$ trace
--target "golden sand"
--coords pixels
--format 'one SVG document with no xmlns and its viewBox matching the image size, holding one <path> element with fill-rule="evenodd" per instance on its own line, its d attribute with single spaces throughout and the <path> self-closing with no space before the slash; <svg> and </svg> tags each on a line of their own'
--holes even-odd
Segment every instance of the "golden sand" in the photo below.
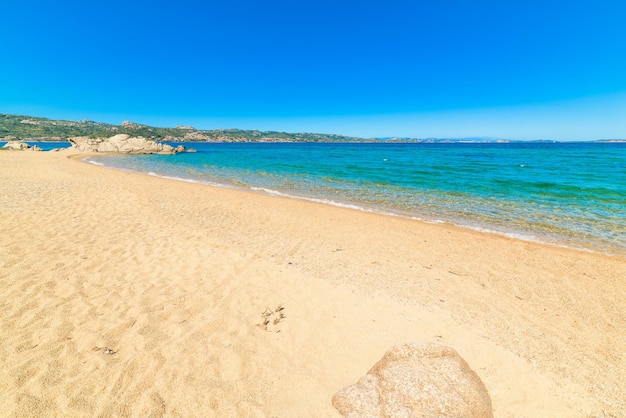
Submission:
<svg viewBox="0 0 626 418">
<path fill-rule="evenodd" d="M 244 416 L 309 417 L 338 416 L 330 401 L 336 390 L 356 382 L 392 345 L 410 342 L 437 342 L 454 347 L 485 382 L 497 417 L 626 416 L 626 259 L 553 247 L 460 229 L 295 200 L 217 188 L 116 171 L 68 158 L 69 152 L 4 152 L 0 153 L 0 416 Z"/>
</svg>

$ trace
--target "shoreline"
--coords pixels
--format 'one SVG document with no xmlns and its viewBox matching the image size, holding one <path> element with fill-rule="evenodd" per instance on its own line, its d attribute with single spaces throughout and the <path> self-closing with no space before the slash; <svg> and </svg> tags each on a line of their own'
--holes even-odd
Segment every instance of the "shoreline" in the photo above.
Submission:
<svg viewBox="0 0 626 418">
<path fill-rule="evenodd" d="M 415 341 L 443 343 L 455 348 L 484 381 L 493 402 L 495 416 L 561 416 L 622 415 L 626 410 L 621 384 L 626 366 L 623 331 L 626 259 L 512 239 L 446 225 L 426 223 L 322 204 L 135 174 L 84 163 L 64 152 L 54 153 L 0 152 L 2 226 L 0 276 L 2 355 L 0 409 L 19 415 L 146 415 L 159 410 L 169 415 L 338 416 L 329 400 L 336 391 L 357 381 L 392 345 Z M 283 304 L 287 318 L 274 333 L 257 328 L 265 307 Z M 109 355 L 94 348 L 116 351 Z"/>
<path fill-rule="evenodd" d="M 206 180 L 201 180 L 190 177 L 180 177 L 152 172 L 143 172 L 134 169 L 111 166 L 89 158 L 103 156 L 99 154 L 92 154 L 79 159 L 83 162 L 124 172 L 207 186 L 260 194 L 321 204 L 364 212 L 400 218 L 435 225 L 441 224 L 465 230 L 519 240 L 532 243 L 620 258 L 626 258 L 626 248 L 616 247 L 611 247 L 606 243 L 591 241 L 580 242 L 576 241 L 568 241 L 566 236 L 558 234 L 543 237 L 532 231 L 509 229 L 483 221 L 484 223 L 476 221 L 460 219 L 459 220 L 431 219 L 425 216 L 408 212 L 395 211 L 391 208 L 370 207 L 352 202 L 343 202 L 316 196 L 304 196 L 258 186 L 245 187 Z"/>
</svg>

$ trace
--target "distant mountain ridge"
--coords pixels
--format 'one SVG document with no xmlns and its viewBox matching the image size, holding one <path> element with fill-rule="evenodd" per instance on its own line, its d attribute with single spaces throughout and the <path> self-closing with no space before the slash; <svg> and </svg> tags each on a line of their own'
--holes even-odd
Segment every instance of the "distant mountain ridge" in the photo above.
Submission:
<svg viewBox="0 0 626 418">
<path fill-rule="evenodd" d="M 371 141 L 375 140 L 334 134 L 306 133 L 292 133 L 269 131 L 230 129 L 201 130 L 188 126 L 178 126 L 174 128 L 155 127 L 126 121 L 119 125 L 88 120 L 76 121 L 54 120 L 45 118 L 19 115 L 0 114 L 0 140 L 64 141 L 71 137 L 79 137 L 104 138 L 119 134 L 127 134 L 161 142 L 274 142 L 358 142 Z"/>
</svg>

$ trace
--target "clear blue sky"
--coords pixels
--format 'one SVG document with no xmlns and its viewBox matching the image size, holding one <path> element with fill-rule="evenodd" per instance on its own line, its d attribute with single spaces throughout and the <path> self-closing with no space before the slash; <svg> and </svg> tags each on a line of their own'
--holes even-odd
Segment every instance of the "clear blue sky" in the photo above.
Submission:
<svg viewBox="0 0 626 418">
<path fill-rule="evenodd" d="M 101 2 L 79 1 L 1 0 L 0 7 L 0 113 L 14 113 L 65 119 L 89 119 L 117 123 L 127 120 L 160 126 L 191 125 L 205 129 L 233 127 L 348 134 L 366 137 L 400 136 L 427 137 L 493 136 L 520 139 L 573 139 L 626 138 L 626 1 L 564 1 L 432 1 L 294 1 L 156 1 L 110 0 Z"/>
</svg>

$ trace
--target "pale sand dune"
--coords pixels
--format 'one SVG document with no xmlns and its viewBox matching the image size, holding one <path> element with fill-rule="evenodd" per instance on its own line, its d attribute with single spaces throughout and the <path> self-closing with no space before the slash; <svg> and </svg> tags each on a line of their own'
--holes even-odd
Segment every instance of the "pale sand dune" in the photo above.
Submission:
<svg viewBox="0 0 626 418">
<path fill-rule="evenodd" d="M 498 417 L 577 416 L 626 416 L 626 332 L 626 263 L 624 259 L 561 249 L 457 229 L 310 203 L 124 173 L 68 159 L 68 153 L 0 152 L 0 416 L 260 416 L 305 417 L 339 416 L 329 401 L 336 390 L 356 382 L 392 345 L 408 342 L 440 342 L 454 347 L 485 382 Z M 262 330 L 262 311 L 284 305 L 285 319 Z"/>
</svg>

